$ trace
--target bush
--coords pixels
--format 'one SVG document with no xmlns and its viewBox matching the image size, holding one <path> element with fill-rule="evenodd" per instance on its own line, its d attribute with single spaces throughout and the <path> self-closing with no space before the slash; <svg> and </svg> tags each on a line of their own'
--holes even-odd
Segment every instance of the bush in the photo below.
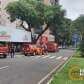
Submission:
<svg viewBox="0 0 84 84">
<path fill-rule="evenodd" d="M 79 51 L 80 49 L 81 55 L 83 58 L 84 56 L 84 37 L 81 41 Z"/>
</svg>

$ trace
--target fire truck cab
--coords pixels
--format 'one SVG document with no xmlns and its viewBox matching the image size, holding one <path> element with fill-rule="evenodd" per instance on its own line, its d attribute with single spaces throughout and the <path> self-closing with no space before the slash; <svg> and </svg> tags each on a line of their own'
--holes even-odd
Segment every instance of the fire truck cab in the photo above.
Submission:
<svg viewBox="0 0 84 84">
<path fill-rule="evenodd" d="M 6 58 L 8 54 L 9 50 L 8 45 L 5 44 L 1 44 L 0 42 L 0 57 Z"/>
</svg>

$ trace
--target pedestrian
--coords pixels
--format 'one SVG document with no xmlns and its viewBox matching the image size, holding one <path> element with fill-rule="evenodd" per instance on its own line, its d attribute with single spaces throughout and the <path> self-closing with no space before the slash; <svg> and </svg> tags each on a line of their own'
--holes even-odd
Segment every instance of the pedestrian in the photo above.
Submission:
<svg viewBox="0 0 84 84">
<path fill-rule="evenodd" d="M 15 46 L 12 44 L 10 47 L 10 52 L 11 58 L 14 58 L 15 52 Z"/>
<path fill-rule="evenodd" d="M 45 54 L 49 53 L 47 51 L 47 46 L 44 42 L 42 45 L 42 46 L 44 49 Z"/>
</svg>

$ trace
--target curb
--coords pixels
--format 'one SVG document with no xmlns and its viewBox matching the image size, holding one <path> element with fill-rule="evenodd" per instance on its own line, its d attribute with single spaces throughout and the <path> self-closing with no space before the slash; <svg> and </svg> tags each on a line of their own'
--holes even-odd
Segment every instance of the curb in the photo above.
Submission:
<svg viewBox="0 0 84 84">
<path fill-rule="evenodd" d="M 52 77 L 56 72 L 59 72 L 69 61 L 72 58 L 72 56 L 68 57 L 68 59 L 67 60 L 60 63 L 57 67 L 53 69 L 49 74 L 47 74 L 43 79 L 40 80 L 37 84 L 49 84 L 52 81 Z M 63 65 L 64 65 L 64 66 Z M 63 67 L 62 67 L 63 66 Z"/>
<path fill-rule="evenodd" d="M 56 75 L 64 68 L 67 63 L 71 60 L 72 56 L 70 56 L 62 66 L 62 67 L 57 70 Z M 49 81 L 48 80 L 47 84 L 50 84 L 53 79 L 53 77 L 51 77 Z"/>
</svg>

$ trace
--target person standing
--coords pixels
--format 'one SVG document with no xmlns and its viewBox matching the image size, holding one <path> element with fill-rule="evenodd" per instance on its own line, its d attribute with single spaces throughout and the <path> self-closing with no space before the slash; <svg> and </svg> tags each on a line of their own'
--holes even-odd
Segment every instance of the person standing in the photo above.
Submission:
<svg viewBox="0 0 84 84">
<path fill-rule="evenodd" d="M 44 42 L 42 45 L 42 46 L 44 49 L 45 54 L 47 55 L 48 51 L 47 53 L 47 46 Z"/>
<path fill-rule="evenodd" d="M 12 44 L 10 47 L 10 52 L 11 58 L 14 58 L 15 54 L 15 46 Z"/>
</svg>

